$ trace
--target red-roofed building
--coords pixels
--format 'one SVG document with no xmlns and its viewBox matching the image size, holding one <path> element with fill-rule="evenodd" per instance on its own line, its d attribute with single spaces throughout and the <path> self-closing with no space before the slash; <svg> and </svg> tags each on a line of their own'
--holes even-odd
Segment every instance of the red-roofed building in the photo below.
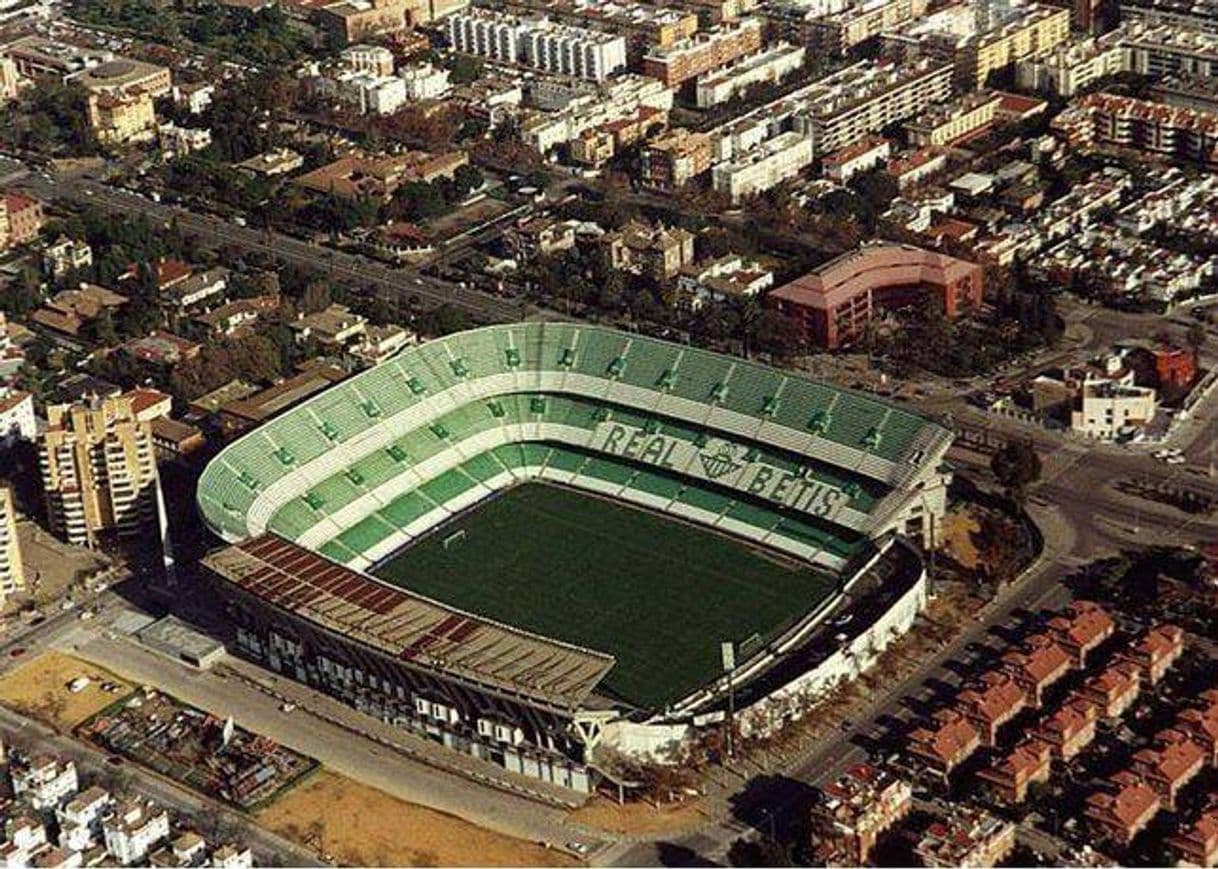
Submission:
<svg viewBox="0 0 1218 869">
<path fill-rule="evenodd" d="M 1071 658 L 1064 648 L 1047 635 L 1039 634 L 1031 637 L 1026 641 L 1022 650 L 1009 652 L 1003 656 L 1004 667 L 1012 674 L 1026 693 L 1028 705 L 1038 709 L 1042 705 L 1044 691 L 1067 674 L 1071 667 Z"/>
<path fill-rule="evenodd" d="M 1192 738 L 1205 748 L 1211 764 L 1218 767 L 1218 691 L 1213 690 L 1202 693 L 1202 700 L 1207 704 L 1198 709 L 1187 709 L 1178 716 L 1177 726 L 1188 732 Z"/>
<path fill-rule="evenodd" d="M 984 745 L 991 747 L 995 745 L 999 728 L 1020 713 L 1026 706 L 1026 693 L 1011 674 L 1003 672 L 988 672 L 982 676 L 979 686 L 962 691 L 957 697 L 958 707 L 967 720 L 977 728 Z"/>
<path fill-rule="evenodd" d="M 1098 706 L 1101 717 L 1110 719 L 1122 716 L 1136 700 L 1140 694 L 1141 677 L 1139 668 L 1127 661 L 1117 661 L 1098 674 L 1089 678 L 1079 690 L 1079 695 L 1094 703 Z"/>
<path fill-rule="evenodd" d="M 1102 837 L 1122 845 L 1128 845 L 1141 831 L 1147 827 L 1161 808 L 1160 799 L 1154 790 L 1134 775 L 1127 773 L 1120 773 L 1115 777 L 1118 787 L 1115 793 L 1100 792 L 1090 795 L 1086 801 L 1085 817 Z"/>
<path fill-rule="evenodd" d="M 1158 735 L 1159 747 L 1152 749 L 1145 749 L 1134 754 L 1131 769 L 1153 788 L 1167 808 L 1174 809 L 1176 798 L 1180 790 L 1202 770 L 1207 760 L 1206 751 L 1185 732 L 1173 729 L 1165 731 Z"/>
<path fill-rule="evenodd" d="M 134 339 L 123 345 L 122 349 L 130 355 L 141 361 L 160 366 L 171 367 L 194 358 L 201 352 L 201 346 L 171 333 L 155 329 L 147 336 Z"/>
<path fill-rule="evenodd" d="M 1156 685 L 1182 654 L 1184 649 L 1184 631 L 1176 625 L 1161 625 L 1150 629 L 1136 642 L 1127 649 L 1122 651 L 1120 657 L 1138 666 L 1142 675 L 1144 685 Z"/>
<path fill-rule="evenodd" d="M 1069 701 L 1042 722 L 1035 733 L 1035 737 L 1050 745 L 1055 756 L 1067 762 L 1090 744 L 1094 739 L 1099 712 L 1098 708 L 1088 700 L 1077 698 Z"/>
<path fill-rule="evenodd" d="M 878 137 L 869 137 L 833 152 L 822 159 L 822 169 L 824 176 L 838 183 L 845 183 L 858 174 L 869 171 L 887 160 L 891 154 L 891 145 L 886 139 Z"/>
<path fill-rule="evenodd" d="M 908 305 L 930 296 L 939 299 L 947 316 L 951 317 L 981 304 L 984 279 L 982 268 L 974 263 L 907 245 L 881 243 L 865 246 L 835 259 L 816 270 L 772 291 L 767 297 L 767 303 L 781 313 L 797 321 L 809 341 L 826 349 L 836 349 L 860 340 L 870 320 L 885 308 Z"/>
<path fill-rule="evenodd" d="M 1049 633 L 1070 655 L 1076 668 L 1082 669 L 1086 663 L 1086 656 L 1115 632 L 1115 622 L 1104 608 L 1091 601 L 1079 600 L 1072 602 L 1065 613 L 1050 620 L 1048 626 Z"/>
<path fill-rule="evenodd" d="M 1192 825 L 1168 840 L 1167 844 L 1176 853 L 1178 860 L 1177 866 L 1210 867 L 1218 866 L 1218 805 L 1214 805 L 1205 810 Z"/>
<path fill-rule="evenodd" d="M 933 723 L 927 727 L 920 727 L 910 733 L 909 753 L 920 760 L 928 768 L 946 779 L 956 767 L 981 746 L 981 736 L 974 725 L 956 710 L 941 710 L 935 714 Z"/>
<path fill-rule="evenodd" d="M 125 393 L 123 397 L 129 401 L 133 412 L 137 420 L 141 422 L 149 422 L 159 417 L 166 417 L 170 414 L 172 407 L 172 397 L 158 390 L 146 387 L 137 387 Z"/>
<path fill-rule="evenodd" d="M 191 276 L 192 270 L 185 262 L 172 258 L 161 258 L 147 265 L 159 291 L 163 292 L 181 283 Z M 119 279 L 120 283 L 137 280 L 141 273 L 141 266 L 133 262 Z"/>
<path fill-rule="evenodd" d="M 1028 787 L 1035 782 L 1046 782 L 1050 779 L 1053 751 L 1049 744 L 1034 738 L 1021 744 L 989 768 L 978 773 L 979 778 L 985 780 L 999 799 L 1009 804 L 1021 803 L 1026 799 Z"/>
<path fill-rule="evenodd" d="M 20 194 L 1 194 L 0 199 L 0 250 L 27 243 L 36 239 L 42 228 L 44 219 L 42 204 L 36 200 Z"/>
</svg>

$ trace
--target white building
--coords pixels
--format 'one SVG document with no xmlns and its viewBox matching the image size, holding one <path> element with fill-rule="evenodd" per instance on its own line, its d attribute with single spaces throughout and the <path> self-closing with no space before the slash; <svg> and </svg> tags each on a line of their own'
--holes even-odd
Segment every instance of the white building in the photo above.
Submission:
<svg viewBox="0 0 1218 869">
<path fill-rule="evenodd" d="M 4 603 L 9 596 L 25 589 L 24 567 L 16 523 L 16 507 L 11 489 L 7 486 L 0 486 L 0 606 Z"/>
<path fill-rule="evenodd" d="M 684 268 L 678 278 L 678 288 L 688 296 L 690 305 L 695 311 L 708 301 L 729 301 L 742 298 L 752 298 L 774 285 L 774 273 L 759 263 L 734 254 L 729 254 L 706 263 L 692 265 Z"/>
<path fill-rule="evenodd" d="M 166 159 L 174 159 L 208 147 L 212 142 L 212 135 L 210 130 L 205 128 L 192 128 L 180 127 L 172 123 L 158 125 L 157 132 L 159 146 L 162 156 Z"/>
<path fill-rule="evenodd" d="M 449 70 L 428 63 L 404 68 L 398 72 L 405 85 L 407 99 L 413 101 L 435 99 L 445 96 L 451 90 Z"/>
<path fill-rule="evenodd" d="M 406 347 L 417 343 L 418 338 L 416 333 L 395 325 L 368 326 L 360 340 L 346 350 L 347 358 L 355 368 L 371 367 L 382 363 Z"/>
<path fill-rule="evenodd" d="M 27 813 L 21 813 L 7 819 L 4 825 L 5 841 L 0 847 L 0 864 L 6 867 L 19 867 L 23 869 L 31 864 L 36 854 L 46 850 L 49 846 L 46 830 L 43 824 Z"/>
<path fill-rule="evenodd" d="M 1035 410 L 1045 412 L 1064 405 L 1068 408 L 1068 420 L 1071 431 L 1101 440 L 1112 440 L 1146 426 L 1153 418 L 1157 408 L 1155 389 L 1135 386 L 1134 372 L 1126 366 L 1121 355 L 1113 354 L 1097 364 L 1067 369 L 1058 377 L 1043 374 L 1031 382 Z"/>
<path fill-rule="evenodd" d="M 672 109 L 674 93 L 657 80 L 645 76 L 625 75 L 601 85 L 591 93 L 572 99 L 561 111 L 550 113 L 538 113 L 521 124 L 520 137 L 539 153 L 546 154 L 561 144 L 572 141 L 588 130 L 635 116 L 644 107 L 666 112 Z"/>
<path fill-rule="evenodd" d="M 56 241 L 44 248 L 42 255 L 42 264 L 44 273 L 53 279 L 58 279 L 72 271 L 89 267 L 93 262 L 92 250 L 86 241 L 73 239 L 61 235 Z"/>
<path fill-rule="evenodd" d="M 794 46 L 788 43 L 780 42 L 726 69 L 699 77 L 696 82 L 695 92 L 696 104 L 699 108 L 709 108 L 726 102 L 743 93 L 751 86 L 763 83 L 776 83 L 802 67 L 807 50 L 802 46 Z"/>
<path fill-rule="evenodd" d="M 825 177 L 840 184 L 844 184 L 856 175 L 869 171 L 886 162 L 891 155 L 891 146 L 888 140 L 881 138 L 868 138 L 826 156 L 822 161 L 822 170 Z"/>
<path fill-rule="evenodd" d="M 253 863 L 252 853 L 249 848 L 232 844 L 226 844 L 216 849 L 212 854 L 210 865 L 219 869 L 252 869 Z"/>
<path fill-rule="evenodd" d="M 398 111 L 407 102 L 407 93 L 406 82 L 401 78 L 394 76 L 381 76 L 365 72 L 354 72 L 346 71 L 336 76 L 335 81 L 339 98 L 361 114 L 389 115 Z"/>
<path fill-rule="evenodd" d="M 393 53 L 388 49 L 382 46 L 360 44 L 348 47 L 340 53 L 340 60 L 348 68 L 356 72 L 360 72 L 382 77 L 393 75 L 395 66 Z"/>
<path fill-rule="evenodd" d="M 11 101 L 17 97 L 23 82 L 16 65 L 12 59 L 5 55 L 0 55 L 0 103 Z"/>
<path fill-rule="evenodd" d="M 168 837 L 170 831 L 169 816 L 165 810 L 149 801 L 130 800 L 118 804 L 103 820 L 102 827 L 106 850 L 116 861 L 126 866 L 140 862 L 159 843 Z"/>
<path fill-rule="evenodd" d="M 70 760 L 62 763 L 50 756 L 41 755 L 33 758 L 26 764 L 10 764 L 10 775 L 14 797 L 26 795 L 31 806 L 36 810 L 53 810 L 79 789 L 77 773 L 74 763 Z"/>
<path fill-rule="evenodd" d="M 734 204 L 746 197 L 766 191 L 795 176 L 814 161 L 812 138 L 793 131 L 783 133 L 741 154 L 712 167 L 712 184 L 714 189 L 728 194 Z"/>
<path fill-rule="evenodd" d="M 100 842 L 102 835 L 102 821 L 113 803 L 113 799 L 109 792 L 97 786 L 93 786 L 79 793 L 56 812 L 60 827 L 59 846 L 79 851 L 85 850 Z"/>
<path fill-rule="evenodd" d="M 175 103 L 186 108 L 193 115 L 201 114 L 211 105 L 215 91 L 214 84 L 203 82 L 183 84 L 175 83 L 172 88 L 172 92 Z"/>
<path fill-rule="evenodd" d="M 544 17 L 526 19 L 505 13 L 482 9 L 468 9 L 448 16 L 447 30 L 450 43 L 455 50 L 501 62 L 526 66 L 554 73 L 601 82 L 626 66 L 626 42 L 623 36 L 557 23 Z"/>
</svg>

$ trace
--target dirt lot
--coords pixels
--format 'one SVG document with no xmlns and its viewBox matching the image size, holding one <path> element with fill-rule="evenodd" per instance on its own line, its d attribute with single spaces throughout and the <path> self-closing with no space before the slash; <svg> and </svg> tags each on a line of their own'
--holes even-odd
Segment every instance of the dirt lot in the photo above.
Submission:
<svg viewBox="0 0 1218 869">
<path fill-rule="evenodd" d="M 70 729 L 131 691 L 133 686 L 111 673 L 97 666 L 58 652 L 50 651 L 30 660 L 12 671 L 0 677 L 0 702 L 65 731 Z M 91 679 L 90 685 L 78 693 L 69 692 L 68 685 L 75 678 L 84 675 Z M 106 680 L 121 686 L 119 692 L 109 693 L 102 691 L 100 686 Z"/>
<path fill-rule="evenodd" d="M 259 824 L 333 857 L 334 861 L 344 865 L 417 866 L 570 866 L 576 864 L 561 853 L 484 829 L 456 817 L 403 801 L 383 792 L 324 769 L 256 815 Z"/>
<path fill-rule="evenodd" d="M 973 534 L 981 528 L 978 519 L 971 509 L 961 508 L 947 514 L 942 521 L 941 530 L 944 549 L 955 561 L 965 568 L 972 569 L 976 567 L 978 562 L 978 554 L 973 539 Z"/>
<path fill-rule="evenodd" d="M 632 802 L 621 805 L 603 797 L 596 797 L 570 815 L 572 822 L 613 832 L 627 834 L 647 834 L 686 829 L 705 821 L 706 817 L 700 812 L 701 803 L 700 799 L 670 807 L 658 808 L 646 803 Z"/>
</svg>

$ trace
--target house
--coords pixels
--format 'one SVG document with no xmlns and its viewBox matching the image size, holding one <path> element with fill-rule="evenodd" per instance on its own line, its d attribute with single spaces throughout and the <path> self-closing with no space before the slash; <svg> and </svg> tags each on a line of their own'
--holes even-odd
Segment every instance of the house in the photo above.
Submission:
<svg viewBox="0 0 1218 869">
<path fill-rule="evenodd" d="M 1015 848 L 1016 825 L 982 810 L 968 807 L 959 807 L 956 811 L 931 823 L 913 850 L 926 867 L 994 866 L 1006 858 Z"/>
<path fill-rule="evenodd" d="M 206 437 L 197 426 L 163 416 L 152 419 L 151 426 L 152 441 L 158 462 L 178 461 L 188 459 L 200 450 L 206 445 Z"/>
<path fill-rule="evenodd" d="M 1145 632 L 1141 638 L 1120 653 L 1119 657 L 1132 663 L 1140 669 L 1144 686 L 1156 685 L 1183 653 L 1184 645 L 1184 631 L 1177 626 L 1168 624 L 1154 627 Z"/>
<path fill-rule="evenodd" d="M 435 245 L 431 235 L 414 223 L 403 221 L 391 221 L 385 225 L 362 232 L 361 247 L 367 252 L 381 259 L 398 264 L 417 260 L 426 257 L 434 251 Z"/>
<path fill-rule="evenodd" d="M 170 832 L 168 812 L 149 801 L 130 799 L 117 804 L 103 820 L 102 827 L 106 850 L 122 865 L 129 866 L 141 861 L 152 851 L 153 847 L 168 837 Z"/>
<path fill-rule="evenodd" d="M 172 407 L 172 396 L 150 387 L 138 387 L 125 392 L 123 397 L 129 401 L 136 420 L 143 422 L 149 422 L 157 418 L 168 416 Z"/>
<path fill-rule="evenodd" d="M 1133 774 L 1124 771 L 1113 778 L 1116 789 L 1112 792 L 1100 792 L 1092 794 L 1086 798 L 1085 816 L 1099 836 L 1123 846 L 1129 845 L 1138 834 L 1148 826 L 1161 807 L 1160 798 L 1152 788 Z"/>
<path fill-rule="evenodd" d="M 946 780 L 954 769 L 982 745 L 982 738 L 976 727 L 957 710 L 941 710 L 936 712 L 930 725 L 917 728 L 909 734 L 908 752 L 923 763 L 929 770 L 936 773 Z"/>
<path fill-rule="evenodd" d="M 1069 761 L 1094 740 L 1099 713 L 1098 707 L 1087 699 L 1075 698 L 1068 701 L 1051 715 L 1041 722 L 1033 736 L 1049 745 L 1055 757 L 1063 761 Z"/>
<path fill-rule="evenodd" d="M 1022 803 L 1026 798 L 1030 784 L 1047 782 L 1050 778 L 1053 753 L 1051 746 L 1035 737 L 1020 744 L 990 767 L 978 773 L 979 778 L 986 782 L 998 798 L 1008 804 Z"/>
<path fill-rule="evenodd" d="M 380 364 L 408 346 L 412 346 L 418 342 L 418 334 L 394 324 L 380 326 L 367 326 L 362 337 L 355 343 L 345 349 L 344 359 L 354 369 L 374 366 Z"/>
<path fill-rule="evenodd" d="M 248 334 L 266 314 L 276 311 L 281 303 L 281 298 L 277 293 L 234 300 L 203 313 L 195 314 L 185 326 L 190 337 L 205 341 L 211 339 Z"/>
<path fill-rule="evenodd" d="M 32 808 L 38 811 L 57 809 L 67 798 L 76 793 L 79 787 L 76 768 L 72 761 L 61 762 L 47 755 L 37 755 L 24 764 L 10 764 L 11 789 L 14 796 L 25 796 Z"/>
<path fill-rule="evenodd" d="M 844 184 L 856 175 L 872 170 L 889 159 L 891 155 L 891 146 L 887 139 L 877 137 L 863 139 L 825 156 L 822 160 L 822 170 L 825 177 L 840 184 Z"/>
<path fill-rule="evenodd" d="M 1206 808 L 1195 821 L 1167 840 L 1168 845 L 1178 858 L 1177 866 L 1211 867 L 1218 866 L 1218 804 Z"/>
<path fill-rule="evenodd" d="M 1066 612 L 1051 619 L 1048 624 L 1048 632 L 1071 656 L 1076 668 L 1081 669 L 1085 667 L 1087 655 L 1112 635 L 1115 630 L 1115 622 L 1105 609 L 1093 602 L 1077 599 L 1071 603 Z"/>
<path fill-rule="evenodd" d="M 1003 655 L 1004 666 L 1013 676 L 1026 693 L 1028 705 L 1038 709 L 1042 706 L 1044 693 L 1047 689 L 1067 674 L 1071 666 L 1071 659 L 1067 652 L 1048 635 L 1040 634 L 1026 639 L 1022 650 L 1012 651 Z"/>
<path fill-rule="evenodd" d="M 143 266 L 138 263 L 131 263 L 126 271 L 118 278 L 120 287 L 128 286 L 142 279 L 145 267 L 150 280 L 154 283 L 159 296 L 163 296 L 170 290 L 188 279 L 193 273 L 189 265 L 182 261 L 174 258 L 162 257 Z"/>
<path fill-rule="evenodd" d="M 60 808 L 56 813 L 60 828 L 59 845 L 78 851 L 83 851 L 93 846 L 100 840 L 102 828 L 102 819 L 109 810 L 113 800 L 109 792 L 99 786 L 93 786 L 77 794 Z"/>
<path fill-rule="evenodd" d="M 171 368 L 181 363 L 196 358 L 201 351 L 201 345 L 194 343 L 172 333 L 160 330 L 154 330 L 146 336 L 134 339 L 121 346 L 122 350 L 137 360 L 160 367 Z"/>
<path fill-rule="evenodd" d="M 1140 694 L 1141 676 L 1137 667 L 1126 661 L 1117 661 L 1087 680 L 1079 690 L 1079 695 L 1096 704 L 1102 718 L 1113 719 L 1122 716 L 1137 699 Z"/>
<path fill-rule="evenodd" d="M 1181 730 L 1171 729 L 1157 735 L 1157 747 L 1138 751 L 1133 755 L 1131 770 L 1138 775 L 1155 791 L 1164 807 L 1173 811 L 1176 806 L 1176 798 L 1180 790 L 1202 771 L 1208 759 L 1205 749 L 1191 738 L 1189 734 Z"/>
<path fill-rule="evenodd" d="M 696 310 L 708 301 L 723 302 L 756 297 L 774 284 L 774 273 L 759 263 L 734 254 L 729 254 L 705 263 L 688 265 L 682 268 L 678 280 L 678 287 L 689 300 L 690 307 Z"/>
<path fill-rule="evenodd" d="M 1192 738 L 1205 748 L 1211 765 L 1218 767 L 1218 690 L 1211 689 L 1202 693 L 1200 699 L 1204 705 L 1198 708 L 1184 710 L 1177 718 L 1177 726 L 1190 734 Z"/>
<path fill-rule="evenodd" d="M 32 323 L 54 333 L 76 339 L 85 327 L 104 316 L 115 316 L 129 301 L 128 297 L 98 285 L 82 283 L 79 288 L 58 292 L 29 317 Z"/>
<path fill-rule="evenodd" d="M 235 169 L 249 175 L 268 177 L 275 177 L 288 174 L 304 166 L 304 159 L 301 154 L 286 148 L 282 148 L 261 153 L 244 161 L 234 164 Z"/>
<path fill-rule="evenodd" d="M 289 324 L 296 341 L 301 344 L 312 343 L 329 350 L 341 348 L 364 334 L 367 326 L 367 318 L 351 311 L 348 307 L 335 303 L 323 310 L 312 314 L 303 314 Z"/>
<path fill-rule="evenodd" d="M 229 843 L 221 846 L 212 853 L 210 865 L 219 869 L 253 869 L 253 858 L 251 850 L 247 847 Z"/>
<path fill-rule="evenodd" d="M 633 220 L 615 232 L 606 233 L 600 240 L 612 268 L 645 274 L 658 281 L 673 279 L 682 268 L 694 261 L 694 235 L 683 228 L 670 228 L 659 225 L 654 227 Z"/>
<path fill-rule="evenodd" d="M 504 235 L 505 244 L 513 257 L 522 262 L 530 261 L 540 256 L 548 256 L 574 248 L 576 243 L 576 223 L 572 221 L 558 221 L 551 218 L 535 217 L 508 229 Z"/>
<path fill-rule="evenodd" d="M 0 860 L 5 866 L 20 867 L 29 865 L 36 854 L 47 849 L 49 844 L 45 826 L 31 814 L 21 811 L 10 816 L 4 823 L 4 843 L 0 845 Z"/>
<path fill-rule="evenodd" d="M 229 270 L 223 267 L 215 267 L 199 273 L 190 274 L 160 290 L 159 298 L 162 306 L 174 316 L 179 316 L 189 311 L 216 305 L 224 300 L 230 276 Z"/>
<path fill-rule="evenodd" d="M 53 242 L 45 247 L 42 252 L 42 265 L 44 274 L 53 280 L 61 278 L 76 270 L 87 268 L 93 264 L 92 248 L 85 241 L 72 239 L 62 234 Z"/>
<path fill-rule="evenodd" d="M 1019 714 L 1027 704 L 1025 691 L 1011 674 L 1003 672 L 987 672 L 981 677 L 979 684 L 962 691 L 957 698 L 957 706 L 965 717 L 976 727 L 982 738 L 982 743 L 988 747 L 996 745 L 998 728 Z"/>
<path fill-rule="evenodd" d="M 329 194 L 348 200 L 371 199 L 386 203 L 402 185 L 414 182 L 430 183 L 441 178 L 452 178 L 457 169 L 469 163 L 468 156 L 464 151 L 432 153 L 412 151 L 403 154 L 371 156 L 359 154 L 347 155 L 292 180 L 292 184 L 318 193 Z"/>
</svg>

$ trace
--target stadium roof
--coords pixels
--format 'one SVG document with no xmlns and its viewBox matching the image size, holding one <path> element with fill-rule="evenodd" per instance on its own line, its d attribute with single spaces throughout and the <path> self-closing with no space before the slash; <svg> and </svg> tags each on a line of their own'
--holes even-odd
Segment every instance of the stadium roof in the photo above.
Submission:
<svg viewBox="0 0 1218 869">
<path fill-rule="evenodd" d="M 349 569 L 273 535 L 263 535 L 210 554 L 202 562 L 217 575 L 249 593 L 420 669 L 437 669 L 511 695 L 521 695 L 536 702 L 567 708 L 580 706 L 615 663 L 612 656 L 572 646 L 472 616 Z"/>
</svg>

